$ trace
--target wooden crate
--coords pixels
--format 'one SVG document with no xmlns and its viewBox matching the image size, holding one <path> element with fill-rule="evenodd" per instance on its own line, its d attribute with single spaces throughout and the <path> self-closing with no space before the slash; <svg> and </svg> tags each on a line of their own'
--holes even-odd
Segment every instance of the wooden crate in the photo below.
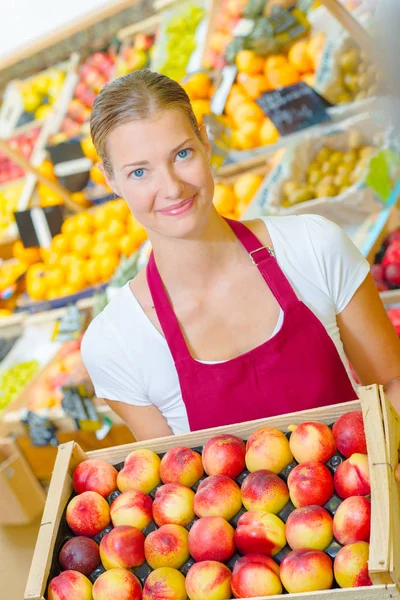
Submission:
<svg viewBox="0 0 400 600">
<path fill-rule="evenodd" d="M 398 440 L 386 440 L 383 421 L 380 391 L 377 386 L 371 386 L 360 390 L 361 400 L 249 422 L 131 444 L 92 452 L 85 454 L 77 444 L 73 443 L 66 444 L 59 447 L 57 458 L 25 593 L 25 600 L 44 600 L 57 535 L 62 515 L 72 491 L 72 475 L 75 468 L 79 463 L 88 458 L 98 458 L 113 464 L 123 461 L 132 450 L 142 448 L 150 448 L 154 451 L 160 453 L 179 445 L 194 447 L 202 445 L 212 436 L 224 432 L 234 434 L 246 440 L 251 433 L 260 427 L 267 426 L 276 427 L 287 432 L 289 426 L 308 420 L 316 420 L 330 424 L 343 414 L 352 410 L 362 408 L 364 417 L 368 448 L 372 498 L 372 519 L 369 569 L 374 585 L 370 587 L 354 589 L 339 589 L 294 595 L 299 600 L 378 600 L 400 599 L 400 594 L 394 582 L 394 564 L 399 558 L 397 543 L 393 538 L 391 518 L 395 509 L 394 502 L 396 498 L 393 489 L 393 473 L 388 466 L 387 453 L 387 446 L 398 448 Z M 283 595 L 275 597 L 284 599 L 291 596 Z M 400 440 L 400 424 L 398 434 Z"/>
</svg>

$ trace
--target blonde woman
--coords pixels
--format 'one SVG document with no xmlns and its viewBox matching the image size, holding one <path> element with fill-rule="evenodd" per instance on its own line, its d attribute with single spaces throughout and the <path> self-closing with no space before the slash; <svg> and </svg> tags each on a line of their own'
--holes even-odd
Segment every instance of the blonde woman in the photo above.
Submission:
<svg viewBox="0 0 400 600">
<path fill-rule="evenodd" d="M 131 281 L 91 324 L 83 340 L 82 354 L 97 393 L 131 428 L 138 440 L 227 424 L 352 400 L 357 396 L 347 368 L 349 359 L 362 383 L 384 383 L 395 406 L 400 408 L 400 343 L 388 319 L 365 260 L 339 227 L 318 216 L 269 217 L 243 223 L 228 221 L 218 215 L 213 205 L 214 182 L 209 163 L 210 147 L 205 128 L 198 128 L 188 97 L 179 84 L 159 74 L 143 69 L 116 80 L 104 88 L 94 104 L 90 129 L 108 184 L 127 202 L 134 216 L 147 230 L 153 251 L 147 268 Z"/>
</svg>

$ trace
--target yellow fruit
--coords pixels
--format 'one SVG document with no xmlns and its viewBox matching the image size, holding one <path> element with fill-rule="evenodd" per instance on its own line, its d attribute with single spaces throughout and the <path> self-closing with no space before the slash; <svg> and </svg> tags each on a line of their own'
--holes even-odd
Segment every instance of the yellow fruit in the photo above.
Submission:
<svg viewBox="0 0 400 600">
<path fill-rule="evenodd" d="M 84 269 L 78 268 L 74 268 L 70 268 L 67 274 L 66 278 L 66 282 L 70 287 L 76 291 L 78 291 L 88 286 L 88 282 L 84 273 Z"/>
<path fill-rule="evenodd" d="M 303 75 L 302 74 L 301 80 L 311 87 L 314 87 L 316 82 L 316 74 L 314 73 L 307 73 Z"/>
<path fill-rule="evenodd" d="M 96 209 L 94 213 L 94 222 L 96 229 L 106 229 L 111 219 L 113 219 L 115 216 L 114 210 L 112 206 L 113 202 L 110 202 L 103 205 Z"/>
<path fill-rule="evenodd" d="M 276 89 L 282 87 L 286 87 L 294 84 L 300 82 L 300 74 L 291 64 L 287 62 L 288 63 L 279 67 L 268 71 L 268 79 L 272 89 Z"/>
<path fill-rule="evenodd" d="M 117 239 L 124 235 L 126 231 L 126 227 L 125 226 L 120 220 L 116 219 L 112 219 L 109 223 L 106 231 L 108 232 L 110 238 L 114 238 Z"/>
<path fill-rule="evenodd" d="M 31 299 L 36 301 L 45 300 L 47 293 L 47 280 L 46 282 L 47 277 L 37 277 L 37 278 L 27 281 L 27 292 Z"/>
<path fill-rule="evenodd" d="M 242 50 L 237 53 L 236 59 L 236 64 L 238 68 L 238 71 L 252 75 L 262 73 L 265 63 L 265 59 L 257 55 L 253 52 L 249 50 Z"/>
<path fill-rule="evenodd" d="M 98 156 L 92 140 L 91 137 L 87 137 L 81 141 L 81 147 L 83 154 L 94 162 L 98 162 L 100 159 Z"/>
<path fill-rule="evenodd" d="M 83 233 L 78 233 L 73 239 L 72 237 L 71 246 L 73 251 L 77 253 L 80 257 L 85 258 L 89 257 L 91 253 L 93 244 L 92 237 L 91 235 Z"/>
<path fill-rule="evenodd" d="M 219 213 L 223 215 L 234 212 L 236 204 L 236 199 L 232 187 L 224 184 L 216 184 L 215 186 L 213 202 L 216 209 Z"/>
<path fill-rule="evenodd" d="M 233 190 L 237 201 L 242 203 L 248 205 L 255 195 L 261 184 L 263 180 L 262 176 L 252 173 L 248 173 L 242 175 L 238 177 L 234 184 Z"/>
<path fill-rule="evenodd" d="M 239 73 L 237 77 L 237 81 L 241 84 L 250 99 L 255 100 L 259 98 L 262 94 L 264 92 L 270 89 L 269 83 L 265 75 L 260 74 L 254 75 L 250 75 L 246 73 Z"/>
<path fill-rule="evenodd" d="M 98 259 L 93 258 L 85 262 L 84 269 L 84 274 L 87 281 L 90 285 L 93 285 L 101 280 L 101 275 L 99 263 Z"/>
<path fill-rule="evenodd" d="M 233 118 L 237 127 L 240 128 L 243 123 L 248 120 L 261 122 L 265 116 L 262 110 L 256 103 L 251 101 L 246 102 L 238 105 L 235 109 L 233 114 Z"/>
<path fill-rule="evenodd" d="M 1 310 L 0 308 L 0 318 L 6 318 L 10 316 L 12 316 L 13 312 L 10 310 L 2 308 Z"/>
<path fill-rule="evenodd" d="M 269 118 L 265 118 L 263 122 L 259 133 L 259 137 L 261 146 L 272 144 L 276 143 L 280 136 L 279 132 L 273 123 Z"/>
<path fill-rule="evenodd" d="M 67 236 L 75 235 L 76 231 L 76 216 L 68 218 L 63 222 L 61 229 L 61 233 Z"/>
<path fill-rule="evenodd" d="M 28 264 L 32 264 L 39 261 L 41 257 L 40 252 L 40 248 L 36 247 L 26 248 L 23 244 L 21 240 L 17 240 L 13 246 L 13 257 L 24 263 Z"/>
<path fill-rule="evenodd" d="M 212 83 L 209 77 L 206 73 L 200 72 L 194 74 L 185 82 L 183 86 L 186 92 L 191 100 L 206 99 L 210 97 L 210 93 L 212 85 Z"/>
<path fill-rule="evenodd" d="M 106 184 L 106 180 L 102 172 L 98 166 L 94 165 L 90 171 L 90 179 L 96 184 Z"/>
<path fill-rule="evenodd" d="M 137 248 L 137 244 L 132 236 L 128 234 L 125 234 L 119 241 L 119 249 L 122 255 L 129 257 L 130 256 L 135 252 Z"/>
<path fill-rule="evenodd" d="M 23 93 L 23 102 L 25 111 L 30 113 L 36 111 L 42 102 L 42 98 L 41 94 L 36 93 L 31 89 Z"/>
<path fill-rule="evenodd" d="M 132 237 L 136 244 L 137 249 L 148 237 L 147 232 L 143 226 L 131 214 L 128 220 L 128 234 Z"/>
<path fill-rule="evenodd" d="M 71 201 L 72 201 L 76 204 L 84 208 L 88 208 L 92 205 L 91 201 L 87 199 L 84 192 L 80 191 L 80 192 L 73 193 L 70 195 Z"/>
<path fill-rule="evenodd" d="M 283 55 L 271 55 L 267 58 L 265 63 L 264 72 L 268 79 L 268 72 L 272 70 L 278 69 L 287 65 L 288 63 L 286 56 L 282 54 Z"/>
<path fill-rule="evenodd" d="M 121 198 L 112 202 L 112 207 L 115 218 L 117 218 L 122 222 L 127 222 L 128 219 L 131 213 L 130 209 L 127 203 L 124 199 Z"/>
<path fill-rule="evenodd" d="M 76 231 L 80 233 L 92 233 L 95 229 L 95 220 L 92 214 L 85 212 L 81 212 L 75 216 L 75 223 Z"/>
<path fill-rule="evenodd" d="M 51 243 L 51 249 L 54 253 L 59 254 L 65 254 L 70 249 L 69 238 L 66 236 L 62 234 L 57 234 L 59 235 L 54 236 Z"/>
<path fill-rule="evenodd" d="M 118 244 L 118 240 L 113 241 L 109 240 L 96 244 L 92 249 L 92 254 L 91 252 L 92 257 L 99 257 L 101 258 L 107 256 L 118 256 L 119 252 Z"/>
<path fill-rule="evenodd" d="M 59 290 L 59 296 L 62 297 L 68 296 L 73 294 L 77 291 L 72 285 L 68 284 L 65 284 L 61 286 Z"/>
<path fill-rule="evenodd" d="M 289 63 L 301 74 L 307 73 L 313 70 L 313 63 L 309 56 L 307 52 L 308 44 L 307 40 L 301 40 L 293 44 L 289 51 L 288 56 Z"/>
<path fill-rule="evenodd" d="M 43 105 L 38 108 L 35 112 L 35 120 L 42 120 L 46 119 L 46 118 L 52 110 L 52 109 L 51 105 L 47 104 L 48 105 Z"/>
<path fill-rule="evenodd" d="M 259 124 L 252 121 L 245 121 L 240 128 L 233 132 L 232 137 L 232 144 L 234 148 L 241 150 L 249 150 L 254 148 L 259 145 Z"/>
<path fill-rule="evenodd" d="M 40 183 L 38 187 L 38 193 L 40 201 L 40 207 L 44 207 L 56 205 L 63 204 L 63 198 L 56 192 L 45 184 Z"/>
<path fill-rule="evenodd" d="M 49 269 L 45 275 L 46 285 L 50 288 L 58 288 L 65 283 L 65 277 L 64 272 L 61 268 L 55 267 L 50 269 Z"/>
<path fill-rule="evenodd" d="M 53 163 L 49 160 L 44 160 L 37 168 L 38 171 L 43 175 L 49 179 L 56 180 L 56 177 L 54 171 L 54 167 Z"/>
<path fill-rule="evenodd" d="M 205 115 L 210 114 L 211 110 L 210 100 L 204 100 L 198 99 L 200 100 L 192 100 L 192 108 L 198 124 L 200 127 L 203 123 L 203 119 Z"/>
<path fill-rule="evenodd" d="M 317 70 L 321 59 L 325 44 L 326 40 L 326 33 L 322 33 L 313 36 L 309 41 L 307 45 L 307 55 L 313 64 L 314 70 Z"/>
<path fill-rule="evenodd" d="M 111 240 L 110 239 L 110 235 L 108 231 L 103 229 L 99 229 L 94 233 L 93 238 L 93 246 L 95 246 L 103 242 Z"/>
<path fill-rule="evenodd" d="M 104 281 L 108 281 L 111 278 L 119 264 L 119 258 L 114 255 L 105 256 L 99 260 L 99 267 L 101 275 L 101 279 Z"/>
</svg>

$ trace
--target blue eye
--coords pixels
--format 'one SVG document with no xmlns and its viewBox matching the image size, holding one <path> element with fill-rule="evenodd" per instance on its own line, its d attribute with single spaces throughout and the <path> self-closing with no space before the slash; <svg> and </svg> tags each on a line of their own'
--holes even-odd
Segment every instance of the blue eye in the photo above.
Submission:
<svg viewBox="0 0 400 600">
<path fill-rule="evenodd" d="M 134 178 L 139 179 L 143 177 L 145 173 L 145 170 L 142 168 L 134 170 L 131 174 L 131 176 L 134 176 Z"/>
<path fill-rule="evenodd" d="M 177 153 L 177 157 L 178 159 L 183 160 L 187 158 L 192 155 L 192 150 L 188 148 L 182 150 Z"/>
</svg>

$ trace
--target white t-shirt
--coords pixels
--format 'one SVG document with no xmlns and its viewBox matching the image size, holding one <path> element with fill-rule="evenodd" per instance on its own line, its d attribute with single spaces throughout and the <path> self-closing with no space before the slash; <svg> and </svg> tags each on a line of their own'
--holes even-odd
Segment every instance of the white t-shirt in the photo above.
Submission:
<svg viewBox="0 0 400 600">
<path fill-rule="evenodd" d="M 174 362 L 165 339 L 148 318 L 127 284 L 121 290 L 91 323 L 82 341 L 82 356 L 93 383 L 98 397 L 139 406 L 155 404 L 165 417 L 173 432 L 177 434 L 189 432 L 189 425 Z M 297 295 L 314 313 L 323 324 L 333 341 L 348 372 L 348 366 L 335 315 L 343 311 L 369 272 L 369 265 L 343 231 L 336 225 L 322 217 L 314 215 L 296 216 L 263 218 L 269 232 L 278 262 Z M 279 329 L 284 317 L 282 313 L 274 333 Z"/>
</svg>

